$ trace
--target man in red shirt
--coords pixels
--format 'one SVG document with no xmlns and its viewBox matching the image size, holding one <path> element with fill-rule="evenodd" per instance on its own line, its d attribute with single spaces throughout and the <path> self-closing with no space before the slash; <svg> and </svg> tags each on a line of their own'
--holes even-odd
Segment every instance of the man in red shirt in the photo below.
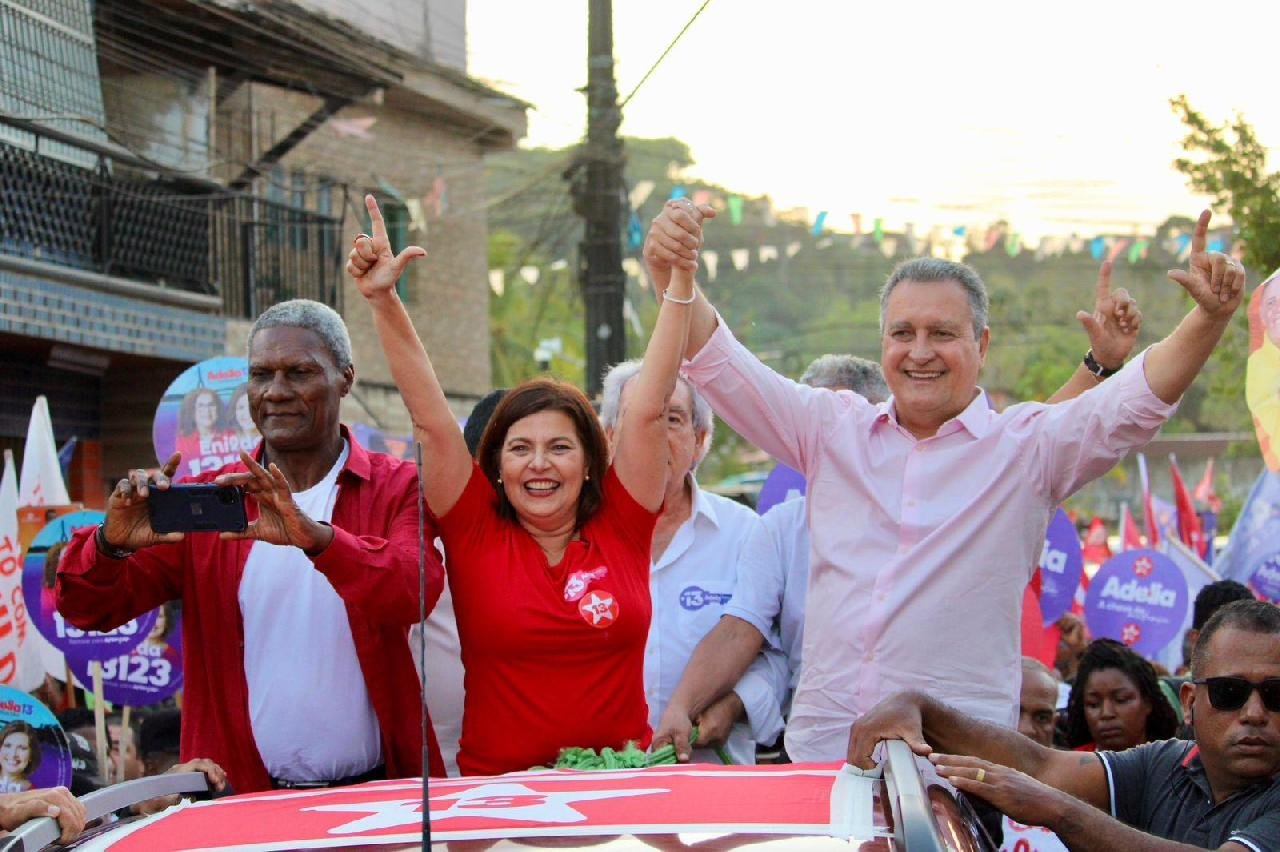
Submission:
<svg viewBox="0 0 1280 852">
<path fill-rule="evenodd" d="M 58 608 L 68 621 L 84 629 L 108 630 L 173 598 L 182 600 L 185 694 L 181 758 L 208 757 L 224 767 L 236 792 L 338 785 L 385 777 L 409 777 L 421 774 L 421 694 L 407 643 L 407 628 L 419 619 L 417 474 L 412 464 L 365 450 L 339 422 L 339 404 L 355 380 L 349 338 L 340 316 L 320 303 L 298 300 L 274 305 L 260 316 L 249 333 L 249 410 L 264 439 L 254 454 L 193 481 L 239 485 L 255 499 L 247 502 L 250 524 L 244 533 L 155 534 L 148 520 L 147 499 L 150 488 L 166 489 L 181 459 L 176 453 L 154 479 L 135 469 L 112 490 L 104 524 L 76 535 L 66 549 L 58 571 Z M 443 588 L 443 569 L 434 548 L 427 549 L 427 609 Z M 444 774 L 435 741 L 430 742 L 431 774 Z"/>
</svg>

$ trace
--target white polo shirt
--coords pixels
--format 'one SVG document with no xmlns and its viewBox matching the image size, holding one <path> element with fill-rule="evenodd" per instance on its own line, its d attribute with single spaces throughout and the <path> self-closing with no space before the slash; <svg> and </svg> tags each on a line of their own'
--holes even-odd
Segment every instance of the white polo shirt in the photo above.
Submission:
<svg viewBox="0 0 1280 852">
<path fill-rule="evenodd" d="M 693 505 L 690 517 L 683 523 L 658 561 L 651 565 L 650 587 L 653 613 L 645 655 L 645 687 L 651 726 L 656 727 L 697 643 L 714 627 L 736 590 L 740 549 L 761 521 L 752 510 L 732 500 L 702 490 L 693 482 Z M 754 764 L 756 743 L 773 743 L 782 728 L 781 699 L 786 687 L 785 663 L 775 649 L 766 649 L 734 688 L 747 711 L 748 724 L 736 724 L 725 747 L 737 764 Z M 692 761 L 719 763 L 713 751 L 697 749 Z"/>
</svg>

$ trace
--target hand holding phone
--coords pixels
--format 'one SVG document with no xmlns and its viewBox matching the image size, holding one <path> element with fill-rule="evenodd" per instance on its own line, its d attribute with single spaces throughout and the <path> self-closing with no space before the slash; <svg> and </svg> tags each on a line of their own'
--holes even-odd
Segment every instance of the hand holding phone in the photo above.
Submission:
<svg viewBox="0 0 1280 852">
<path fill-rule="evenodd" d="M 153 531 L 160 534 L 180 532 L 241 532 L 247 528 L 248 523 L 244 502 L 244 493 L 240 488 L 230 485 L 200 484 L 182 484 L 151 490 L 148 501 L 149 522 Z"/>
<path fill-rule="evenodd" d="M 174 453 L 154 476 L 140 468 L 130 470 L 117 484 L 110 494 L 100 537 L 100 549 L 103 544 L 112 550 L 127 552 L 162 543 L 180 541 L 183 537 L 182 532 L 160 533 L 152 529 L 149 517 L 149 497 L 168 488 L 181 460 L 181 453 Z"/>
</svg>

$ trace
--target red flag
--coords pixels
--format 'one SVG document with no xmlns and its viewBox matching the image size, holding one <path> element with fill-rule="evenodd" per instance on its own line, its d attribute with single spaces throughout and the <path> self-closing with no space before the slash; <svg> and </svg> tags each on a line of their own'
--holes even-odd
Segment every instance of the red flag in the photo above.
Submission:
<svg viewBox="0 0 1280 852">
<path fill-rule="evenodd" d="M 1105 562 L 1113 556 L 1109 547 L 1105 524 L 1101 518 L 1095 515 L 1092 519 L 1084 540 L 1083 557 L 1085 561 L 1100 564 Z"/>
<path fill-rule="evenodd" d="M 1135 520 L 1131 513 L 1127 503 L 1122 506 L 1122 550 L 1139 549 L 1144 547 L 1143 539 Z"/>
<path fill-rule="evenodd" d="M 1222 501 L 1216 494 L 1213 483 L 1214 459 L 1210 458 L 1201 479 L 1192 493 L 1194 500 L 1208 507 L 1209 510 L 1216 514 L 1220 513 L 1222 509 Z"/>
<path fill-rule="evenodd" d="M 1177 513 L 1177 526 L 1179 538 L 1197 555 L 1203 558 L 1207 547 L 1201 521 L 1195 510 L 1191 497 L 1182 478 L 1174 456 L 1170 453 L 1170 469 Z"/>
<path fill-rule="evenodd" d="M 1141 485 L 1145 527 L 1148 546 L 1156 547 L 1159 541 L 1159 525 L 1157 521 L 1151 493 L 1147 468 L 1144 454 L 1138 452 L 1137 457 Z"/>
</svg>

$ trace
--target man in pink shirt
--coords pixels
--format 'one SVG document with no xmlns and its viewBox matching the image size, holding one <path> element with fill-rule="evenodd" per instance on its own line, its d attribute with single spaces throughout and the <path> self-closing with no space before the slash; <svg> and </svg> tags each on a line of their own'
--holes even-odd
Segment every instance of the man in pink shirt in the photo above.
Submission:
<svg viewBox="0 0 1280 852">
<path fill-rule="evenodd" d="M 884 697 L 904 688 L 923 689 L 970 715 L 1012 728 L 1018 719 L 1020 596 L 1037 561 L 1050 515 L 1063 500 L 1155 435 L 1207 359 L 1242 299 L 1244 269 L 1226 255 L 1205 251 L 1208 211 L 1197 222 L 1189 268 L 1169 273 L 1197 304 L 1169 337 L 1149 348 L 1100 386 L 1061 404 L 1024 403 L 994 412 L 976 382 L 990 342 L 986 289 L 976 272 L 965 265 L 925 257 L 901 264 L 886 283 L 881 296 L 882 368 L 893 397 L 877 406 L 852 393 L 805 387 L 773 372 L 738 343 L 702 293 L 697 295 L 683 370 L 735 431 L 806 476 L 812 552 L 801 670 L 787 733 L 787 750 L 795 761 L 844 759 L 849 725 Z M 702 220 L 715 212 L 682 199 L 669 203 L 652 225 L 644 252 L 659 293 L 665 288 L 672 265 L 696 265 Z M 1107 373 L 1088 357 L 1082 371 Z M 1104 264 L 1100 289 L 1105 289 L 1110 268 Z M 1086 327 L 1103 319 L 1084 315 Z"/>
</svg>

